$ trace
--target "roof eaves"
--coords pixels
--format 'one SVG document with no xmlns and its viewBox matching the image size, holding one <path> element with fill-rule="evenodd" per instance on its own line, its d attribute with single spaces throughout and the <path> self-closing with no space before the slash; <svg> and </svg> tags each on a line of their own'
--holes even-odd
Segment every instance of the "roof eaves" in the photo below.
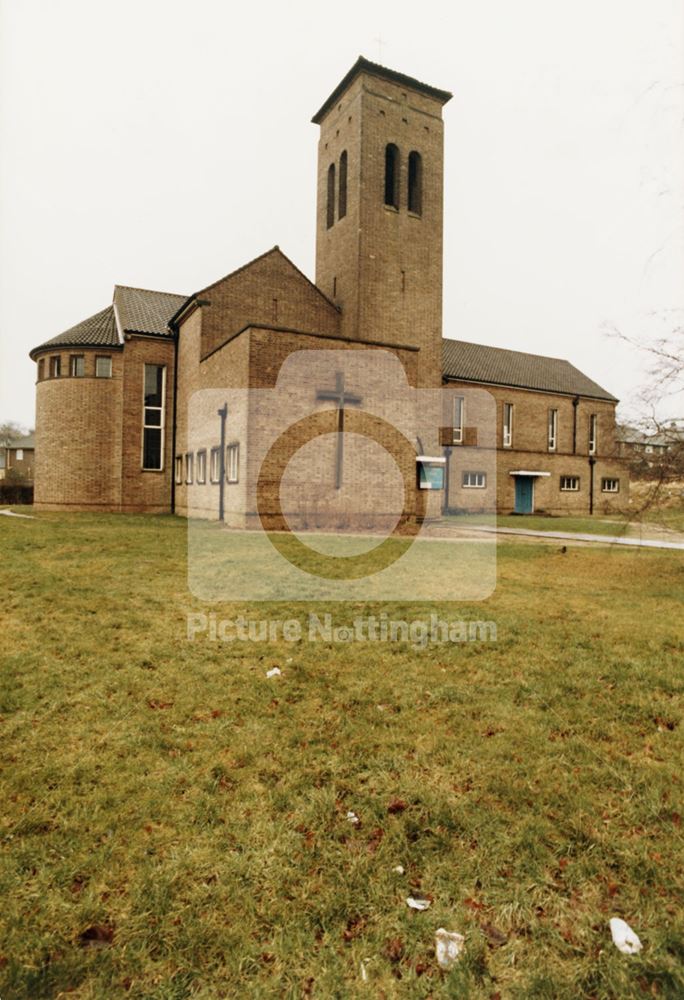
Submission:
<svg viewBox="0 0 684 1000">
<path fill-rule="evenodd" d="M 442 104 L 446 104 L 454 95 L 450 92 L 433 87 L 405 74 L 390 69 L 359 56 L 356 62 L 332 92 L 311 120 L 315 124 L 319 124 L 327 112 L 361 72 L 394 82 L 439 100 Z"/>
</svg>

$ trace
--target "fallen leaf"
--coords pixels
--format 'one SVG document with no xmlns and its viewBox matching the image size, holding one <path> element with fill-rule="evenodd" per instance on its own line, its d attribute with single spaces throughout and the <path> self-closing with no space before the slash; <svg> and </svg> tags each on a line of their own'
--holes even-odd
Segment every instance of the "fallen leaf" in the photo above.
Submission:
<svg viewBox="0 0 684 1000">
<path fill-rule="evenodd" d="M 486 907 L 481 903 L 471 898 L 466 898 L 464 901 L 464 905 L 470 909 L 474 911 L 481 911 Z"/>
<path fill-rule="evenodd" d="M 408 803 L 404 800 L 399 798 L 394 798 L 396 799 L 391 800 L 387 808 L 387 812 L 390 814 L 398 814 L 404 811 L 408 807 Z"/>
<path fill-rule="evenodd" d="M 404 954 L 404 944 L 401 938 L 396 937 L 387 941 L 384 952 L 389 961 L 393 963 L 399 962 L 402 958 Z"/>
<path fill-rule="evenodd" d="M 489 943 L 493 947 L 500 947 L 507 943 L 508 939 L 506 934 L 490 923 L 485 922 L 480 924 L 481 929 L 485 935 Z"/>
</svg>

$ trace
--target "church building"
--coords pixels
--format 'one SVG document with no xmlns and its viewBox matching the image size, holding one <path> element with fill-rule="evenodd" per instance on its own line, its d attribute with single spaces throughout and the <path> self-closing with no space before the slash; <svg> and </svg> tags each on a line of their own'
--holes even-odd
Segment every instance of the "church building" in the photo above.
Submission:
<svg viewBox="0 0 684 1000">
<path fill-rule="evenodd" d="M 191 295 L 115 286 L 111 305 L 30 351 L 37 368 L 35 506 L 42 509 L 172 513 L 221 520 L 233 527 L 289 525 L 295 508 L 301 523 L 313 527 L 335 525 L 353 508 L 355 527 L 394 507 L 390 487 L 398 492 L 401 519 L 407 522 L 463 511 L 538 512 L 583 514 L 623 509 L 628 499 L 628 474 L 615 448 L 615 397 L 566 361 L 442 337 L 443 215 L 443 108 L 453 95 L 360 57 L 312 118 L 319 128 L 315 283 L 277 247 Z M 390 453 L 386 473 L 380 451 Z"/>
</svg>

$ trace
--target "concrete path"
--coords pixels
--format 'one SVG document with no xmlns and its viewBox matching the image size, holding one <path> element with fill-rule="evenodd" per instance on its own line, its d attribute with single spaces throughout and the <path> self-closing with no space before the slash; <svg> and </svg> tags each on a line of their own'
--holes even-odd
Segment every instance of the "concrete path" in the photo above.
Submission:
<svg viewBox="0 0 684 1000">
<path fill-rule="evenodd" d="M 27 515 L 19 513 L 14 512 L 8 509 L 0 509 L 0 515 L 22 518 L 31 519 L 35 519 L 35 516 L 31 515 Z"/>
<path fill-rule="evenodd" d="M 684 541 L 670 541 L 662 539 L 647 539 L 584 533 L 553 531 L 545 531 L 487 526 L 469 526 L 469 530 L 500 534 L 523 536 L 568 541 L 592 542 L 600 544 L 621 545 L 662 549 L 672 549 L 684 551 Z"/>
</svg>

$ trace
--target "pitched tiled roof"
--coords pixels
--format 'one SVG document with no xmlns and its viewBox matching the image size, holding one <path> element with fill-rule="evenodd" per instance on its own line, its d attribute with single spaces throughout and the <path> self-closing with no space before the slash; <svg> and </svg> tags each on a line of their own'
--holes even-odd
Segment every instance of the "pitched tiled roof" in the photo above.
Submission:
<svg viewBox="0 0 684 1000">
<path fill-rule="evenodd" d="M 187 296 L 116 285 L 114 292 L 114 301 L 122 331 L 135 333 L 154 334 L 162 336 L 171 336 L 167 328 L 168 321 L 186 300 Z"/>
<path fill-rule="evenodd" d="M 565 360 L 449 339 L 443 339 L 443 372 L 445 377 L 468 381 L 523 388 L 616 401 L 612 395 Z"/>
<path fill-rule="evenodd" d="M 96 346 L 116 347 L 121 345 L 116 320 L 117 312 L 122 333 L 139 333 L 165 337 L 172 336 L 167 328 L 167 324 L 173 315 L 186 300 L 187 296 L 116 285 L 114 291 L 113 304 L 32 350 L 30 357 L 43 350 L 57 347 Z"/>
<path fill-rule="evenodd" d="M 35 449 L 35 438 L 33 433 L 11 440 L 8 445 L 11 449 Z"/>
<path fill-rule="evenodd" d="M 30 353 L 31 359 L 39 351 L 55 347 L 86 346 L 118 346 L 120 342 L 117 331 L 113 308 L 111 305 L 71 328 L 33 349 Z"/>
</svg>

